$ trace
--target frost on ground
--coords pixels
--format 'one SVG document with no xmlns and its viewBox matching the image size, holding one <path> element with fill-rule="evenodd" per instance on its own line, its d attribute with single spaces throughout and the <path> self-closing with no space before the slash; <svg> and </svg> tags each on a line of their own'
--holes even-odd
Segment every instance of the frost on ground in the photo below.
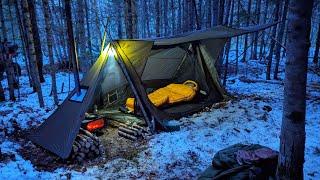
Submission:
<svg viewBox="0 0 320 180">
<path fill-rule="evenodd" d="M 182 124 L 181 130 L 176 132 L 155 134 L 149 141 L 146 149 L 139 153 L 136 157 L 129 159 L 118 158 L 99 165 L 88 166 L 85 170 L 77 171 L 73 169 L 59 168 L 52 172 L 39 171 L 19 154 L 19 143 L 10 138 L 10 133 L 14 133 L 15 126 L 26 129 L 39 124 L 54 111 L 53 99 L 50 95 L 50 77 L 46 75 L 46 81 L 43 85 L 44 96 L 46 104 L 45 110 L 38 108 L 37 97 L 28 86 L 28 78 L 24 76 L 19 79 L 22 84 L 20 101 L 16 102 L 9 102 L 1 103 L 0 112 L 0 143 L 1 152 L 8 155 L 4 160 L 0 161 L 0 178 L 18 179 L 22 177 L 32 179 L 59 179 L 64 178 L 85 179 L 118 178 L 122 179 L 133 178 L 154 178 L 158 179 L 177 178 L 181 179 L 196 178 L 211 162 L 213 156 L 217 151 L 237 143 L 258 143 L 276 150 L 279 150 L 279 137 L 281 125 L 283 90 L 283 85 L 279 83 L 272 83 L 261 81 L 255 82 L 243 81 L 238 77 L 229 77 L 227 86 L 228 91 L 234 98 L 230 101 L 217 107 L 210 108 L 203 112 L 179 120 Z M 305 161 L 305 179 L 320 179 L 320 125 L 319 121 L 320 101 L 315 99 L 320 97 L 318 81 L 319 77 L 309 72 L 307 92 L 306 142 Z M 58 73 L 57 78 L 59 93 L 64 82 L 64 93 L 58 94 L 61 102 L 67 95 L 69 77 L 67 73 Z M 264 79 L 260 72 L 254 72 L 246 73 L 247 79 Z M 259 63 L 248 65 L 254 67 L 259 67 Z M 1 82 L 7 87 L 4 80 Z"/>
</svg>

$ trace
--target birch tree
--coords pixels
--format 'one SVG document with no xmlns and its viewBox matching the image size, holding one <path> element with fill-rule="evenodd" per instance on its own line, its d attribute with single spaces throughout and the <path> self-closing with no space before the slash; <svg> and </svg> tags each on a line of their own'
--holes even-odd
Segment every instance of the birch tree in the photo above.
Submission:
<svg viewBox="0 0 320 180">
<path fill-rule="evenodd" d="M 288 26 L 287 57 L 285 65 L 284 97 L 283 106 L 282 124 L 281 128 L 280 143 L 280 149 L 277 173 L 278 179 L 304 179 L 303 169 L 304 160 L 305 140 L 306 135 L 305 132 L 306 98 L 307 69 L 308 63 L 308 53 L 310 45 L 310 40 L 309 38 L 311 26 L 311 19 L 313 0 L 306 1 L 304 0 L 290 0 L 288 19 Z"/>
</svg>

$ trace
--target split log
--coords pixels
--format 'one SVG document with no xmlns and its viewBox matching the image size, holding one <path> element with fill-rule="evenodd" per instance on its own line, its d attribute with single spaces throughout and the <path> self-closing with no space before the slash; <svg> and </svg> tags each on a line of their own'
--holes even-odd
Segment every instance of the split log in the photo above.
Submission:
<svg viewBox="0 0 320 180">
<path fill-rule="evenodd" d="M 80 132 L 85 135 L 89 137 L 93 140 L 99 141 L 98 137 L 94 136 L 93 134 L 88 131 L 81 128 L 80 127 Z"/>
<path fill-rule="evenodd" d="M 148 133 L 148 131 L 146 130 L 147 129 L 138 125 L 134 124 L 132 127 L 140 130 L 144 133 Z"/>
<path fill-rule="evenodd" d="M 127 134 L 121 131 L 118 131 L 118 135 L 121 137 L 134 141 L 138 140 L 136 139 L 138 138 L 129 134 Z"/>
<path fill-rule="evenodd" d="M 86 160 L 93 159 L 97 157 L 102 156 L 105 154 L 105 150 L 100 140 L 96 136 L 89 132 L 83 129 L 78 132 L 81 132 L 77 135 L 73 145 L 72 152 L 71 156 L 70 154 L 70 159 L 73 160 L 74 160 L 80 163 L 84 162 Z"/>
<path fill-rule="evenodd" d="M 129 134 L 133 136 L 137 136 L 139 134 L 137 132 L 128 128 L 120 127 L 119 126 L 118 130 L 127 134 Z"/>
</svg>

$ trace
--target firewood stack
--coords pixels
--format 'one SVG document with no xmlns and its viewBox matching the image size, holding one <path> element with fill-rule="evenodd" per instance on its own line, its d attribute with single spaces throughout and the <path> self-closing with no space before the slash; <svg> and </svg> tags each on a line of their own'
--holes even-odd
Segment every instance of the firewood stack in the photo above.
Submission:
<svg viewBox="0 0 320 180">
<path fill-rule="evenodd" d="M 135 141 L 139 139 L 145 139 L 145 136 L 150 135 L 148 131 L 144 128 L 138 125 L 136 125 L 128 126 L 128 125 L 121 123 L 118 129 L 118 134 L 119 136 L 132 141 Z"/>
<path fill-rule="evenodd" d="M 70 157 L 71 159 L 79 162 L 83 162 L 85 160 L 93 159 L 104 155 L 105 154 L 105 150 L 101 142 L 98 137 L 88 131 L 81 128 L 74 142 L 71 155 Z"/>
</svg>

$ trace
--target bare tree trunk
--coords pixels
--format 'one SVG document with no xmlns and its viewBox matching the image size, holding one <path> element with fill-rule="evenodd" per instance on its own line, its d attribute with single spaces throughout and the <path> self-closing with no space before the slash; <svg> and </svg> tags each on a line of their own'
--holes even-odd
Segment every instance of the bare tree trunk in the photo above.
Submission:
<svg viewBox="0 0 320 180">
<path fill-rule="evenodd" d="M 10 99 L 11 101 L 15 101 L 14 88 L 15 78 L 13 65 L 12 58 L 9 54 L 8 44 L 7 39 L 7 32 L 4 19 L 2 0 L 0 0 L 0 18 L 2 30 L 3 43 L 2 41 L 0 47 L 1 45 L 0 53 L 1 57 L 0 58 L 4 63 L 5 61 L 5 70 L 6 72 L 9 89 L 9 93 Z"/>
<path fill-rule="evenodd" d="M 229 52 L 231 47 L 231 43 L 232 39 L 228 39 L 230 40 L 227 42 L 225 53 L 226 56 L 225 61 L 224 76 L 223 81 L 223 85 L 226 86 L 227 77 L 228 73 L 229 59 Z M 230 1 L 228 4 L 228 14 L 232 14 L 227 16 L 226 24 L 227 22 L 228 26 L 232 26 L 233 22 L 233 18 L 234 4 L 234 0 L 230 0 Z M 229 3 L 232 3 L 231 6 L 231 11 L 230 8 L 230 4 Z M 230 16 L 230 21 L 229 19 L 228 21 L 229 17 Z"/>
<path fill-rule="evenodd" d="M 197 3 L 196 9 L 197 11 L 196 12 L 198 15 L 199 29 L 202 29 L 204 16 L 204 12 L 202 12 L 203 10 L 202 11 L 203 0 L 198 0 L 198 5 Z"/>
<path fill-rule="evenodd" d="M 2 85 L 2 81 L 0 79 L 0 102 L 1 102 L 5 101 L 5 97 L 4 90 Z"/>
<path fill-rule="evenodd" d="M 9 15 L 11 25 L 11 29 L 12 37 L 14 44 L 16 41 L 16 32 L 14 26 L 14 19 L 12 13 L 11 5 L 12 4 L 8 3 Z"/>
<path fill-rule="evenodd" d="M 264 44 L 266 44 L 265 39 L 265 31 L 260 32 L 262 33 L 261 38 L 261 42 L 259 50 L 259 54 L 260 60 L 264 55 L 264 50 L 266 45 Z M 263 19 L 263 23 L 266 23 L 267 19 L 268 12 L 269 8 L 269 1 L 267 0 L 265 2 L 265 10 Z"/>
<path fill-rule="evenodd" d="M 122 10 L 121 3 L 117 2 L 116 7 L 117 5 L 117 19 L 118 19 L 117 23 L 118 27 L 117 26 L 118 32 L 118 37 L 119 39 L 123 38 L 123 34 L 122 19 L 122 13 L 121 15 Z"/>
<path fill-rule="evenodd" d="M 246 62 L 247 51 L 248 47 L 248 34 L 246 34 L 245 37 L 244 44 L 245 42 L 244 47 L 244 51 L 243 55 L 242 62 Z M 247 10 L 248 14 L 247 12 L 246 26 L 249 26 L 251 13 L 251 8 L 252 0 L 249 0 L 248 5 L 248 12 Z"/>
<path fill-rule="evenodd" d="M 316 66 L 319 62 L 319 55 L 320 41 L 320 21 L 318 24 L 318 29 L 316 42 L 315 51 L 313 59 L 313 62 Z"/>
<path fill-rule="evenodd" d="M 43 56 L 42 52 L 41 43 L 37 21 L 36 15 L 35 6 L 34 0 L 28 0 L 28 7 L 31 21 L 33 36 L 35 49 L 37 66 L 40 80 L 41 83 L 46 81 L 45 80 L 43 74 Z"/>
<path fill-rule="evenodd" d="M 194 17 L 193 19 L 194 15 L 194 9 L 192 4 L 192 0 L 187 0 L 186 3 L 187 1 L 187 6 L 188 18 L 189 22 L 188 20 L 188 32 L 191 31 L 193 31 L 194 23 Z"/>
<path fill-rule="evenodd" d="M 223 19 L 224 21 L 225 2 L 225 0 L 219 0 L 218 9 L 218 14 L 217 18 L 218 20 L 217 25 L 225 25 Z M 222 77 L 222 70 L 221 72 L 223 64 L 224 52 L 225 49 L 223 48 L 219 54 L 218 59 L 216 63 L 216 65 L 218 68 L 217 70 L 219 75 Z"/>
<path fill-rule="evenodd" d="M 138 29 L 138 22 L 137 13 L 136 0 L 130 0 L 131 2 L 132 18 L 132 28 L 133 38 L 139 38 Z"/>
<path fill-rule="evenodd" d="M 171 12 L 171 18 L 172 22 L 171 20 L 172 28 L 171 35 L 174 35 L 176 31 L 176 19 L 175 10 L 175 6 L 174 2 L 175 4 L 174 0 L 171 0 L 171 8 L 170 6 Z"/>
<path fill-rule="evenodd" d="M 14 0 L 14 5 L 16 13 L 17 24 L 19 25 L 20 38 L 21 38 L 24 54 L 25 58 L 24 59 L 25 66 L 27 71 L 27 73 L 30 87 L 34 86 L 31 84 L 33 83 L 31 78 L 30 76 L 30 72 L 29 57 L 30 57 L 28 49 L 29 49 L 28 46 L 27 40 L 26 31 L 24 27 L 24 24 L 21 17 L 19 5 L 17 0 Z"/>
<path fill-rule="evenodd" d="M 236 65 L 235 72 L 236 76 L 238 74 L 238 70 L 239 56 L 239 44 L 240 38 L 238 35 L 236 38 Z M 240 27 L 240 0 L 238 0 L 237 3 L 237 27 Z"/>
<path fill-rule="evenodd" d="M 280 149 L 277 173 L 278 179 L 303 179 L 304 177 L 303 169 L 305 144 L 305 126 L 306 104 L 306 90 L 307 76 L 308 54 L 310 43 L 309 35 L 310 35 L 313 0 L 308 1 L 302 0 L 290 0 L 288 19 L 288 48 L 285 69 L 284 94 L 283 111 L 281 132 L 280 141 Z"/>
<path fill-rule="evenodd" d="M 273 78 L 277 80 L 278 78 L 278 72 L 279 66 L 281 55 L 281 46 L 283 39 L 285 27 L 287 15 L 288 6 L 289 4 L 289 0 L 285 0 L 283 8 L 282 17 L 282 23 L 281 23 L 277 38 L 277 41 L 275 53 L 275 58 L 276 62 L 274 71 Z"/>
<path fill-rule="evenodd" d="M 155 25 L 156 27 L 155 26 L 156 32 L 156 36 L 159 37 L 160 37 L 160 2 L 161 1 L 157 0 L 155 3 L 156 18 L 156 22 Z"/>
<path fill-rule="evenodd" d="M 164 9 L 163 13 L 164 29 L 164 36 L 168 36 L 169 32 L 168 31 L 168 0 L 164 0 L 163 3 Z"/>
<path fill-rule="evenodd" d="M 228 2 L 227 0 L 226 11 L 225 9 L 226 12 L 224 20 L 224 23 L 223 24 L 228 26 L 229 24 L 229 18 L 230 14 L 231 2 L 233 0 L 229 0 Z"/>
<path fill-rule="evenodd" d="M 210 0 L 212 1 L 211 6 L 212 4 L 212 21 L 211 26 L 216 26 L 220 23 L 218 23 L 219 15 L 219 4 L 220 0 Z"/>
<path fill-rule="evenodd" d="M 188 30 L 188 24 L 189 20 L 188 15 L 188 9 L 187 2 L 188 1 L 184 0 L 182 2 L 182 10 L 183 8 L 182 12 L 183 12 L 182 19 L 182 23 L 183 29 L 182 27 L 182 32 L 187 32 Z"/>
<path fill-rule="evenodd" d="M 146 26 L 146 30 L 147 34 L 146 36 L 149 38 L 151 36 L 150 25 L 150 19 L 149 15 L 150 11 L 150 0 L 146 1 L 143 1 L 145 5 L 145 9 L 144 13 Z"/>
<path fill-rule="evenodd" d="M 205 2 L 207 3 L 206 7 L 207 5 L 207 11 L 206 24 L 206 28 L 210 28 L 211 27 L 212 17 L 212 2 L 213 1 L 209 0 Z"/>
<path fill-rule="evenodd" d="M 199 30 L 201 29 L 201 25 L 200 18 L 201 12 L 199 11 L 198 13 L 197 9 L 196 0 L 192 0 L 192 4 L 194 12 L 196 19 L 196 29 Z"/>
<path fill-rule="evenodd" d="M 76 51 L 74 39 L 73 28 L 72 20 L 71 7 L 70 0 L 65 0 L 65 13 L 67 29 L 68 39 L 69 58 L 69 62 L 72 62 L 73 66 L 72 65 L 73 69 L 74 75 L 75 86 L 77 90 L 77 92 L 80 92 L 80 80 L 79 76 L 78 63 L 76 57 Z"/>
<path fill-rule="evenodd" d="M 92 54 L 92 49 L 91 34 L 91 30 L 89 22 L 89 9 L 88 5 L 87 0 L 84 0 L 85 8 L 84 6 L 85 10 L 86 25 L 87 31 L 87 41 L 89 52 L 90 57 Z"/>
<path fill-rule="evenodd" d="M 217 20 L 218 25 L 222 25 L 223 23 L 224 12 L 225 0 L 219 0 L 218 16 L 218 22 Z"/>
<path fill-rule="evenodd" d="M 38 69 L 36 59 L 36 55 L 34 42 L 33 35 L 31 20 L 31 18 L 28 10 L 28 0 L 22 0 L 23 3 L 22 3 L 24 15 L 26 22 L 26 26 L 28 45 L 30 56 L 30 72 L 33 82 L 33 86 L 36 93 L 37 91 L 38 97 L 38 99 L 40 107 L 44 107 L 44 103 L 42 91 L 40 82 Z"/>
<path fill-rule="evenodd" d="M 135 6 L 135 0 L 125 0 L 125 6 L 126 24 L 126 30 L 127 38 L 132 39 L 136 37 L 137 33 L 137 22 Z"/>
<path fill-rule="evenodd" d="M 94 13 L 95 19 L 94 18 L 96 29 L 96 33 L 98 33 L 100 40 L 101 43 L 102 41 L 102 36 L 100 30 L 100 19 L 99 15 L 98 10 L 97 0 L 93 0 L 93 9 L 95 9 Z M 119 21 L 122 22 L 121 19 L 121 12 L 118 12 L 120 15 Z M 121 37 L 123 36 L 119 37 L 119 38 L 123 38 Z M 119 28 L 118 31 L 119 33 Z M 122 33 L 122 28 L 121 31 Z"/>
<path fill-rule="evenodd" d="M 258 45 L 258 40 L 259 32 L 255 32 L 257 33 L 254 33 L 254 36 L 253 41 L 254 41 L 251 55 L 251 59 L 256 60 L 258 59 L 257 55 Z M 256 15 L 256 23 L 259 24 L 260 22 L 260 16 L 261 4 L 261 0 L 257 0 L 255 15 Z"/>
<path fill-rule="evenodd" d="M 56 8 L 55 1 L 56 0 L 50 0 L 51 4 L 53 4 L 52 8 L 53 14 L 53 18 L 55 18 L 55 20 L 53 20 L 51 25 L 53 30 L 53 32 L 57 32 L 57 36 L 54 36 L 54 39 L 56 43 L 54 43 L 54 47 L 56 54 L 60 57 L 58 60 L 61 64 L 61 62 L 65 62 L 67 59 L 67 51 L 66 49 L 67 45 L 65 35 L 66 37 L 65 31 L 66 33 L 64 21 L 65 17 L 64 15 L 62 1 L 60 0 L 58 0 L 58 8 Z M 56 22 L 58 23 L 53 23 Z"/>
<path fill-rule="evenodd" d="M 268 59 L 266 75 L 266 79 L 268 80 L 272 79 L 270 78 L 272 62 L 273 58 L 274 49 L 275 45 L 275 41 L 271 39 L 270 49 L 269 50 L 269 54 L 267 58 Z M 279 17 L 280 2 L 278 1 L 276 1 L 276 6 L 274 16 L 274 22 L 277 22 Z M 272 30 L 272 35 L 270 36 L 275 37 L 276 37 L 277 29 L 277 25 L 275 25 Z"/>
<path fill-rule="evenodd" d="M 4 15 L 3 10 L 3 3 L 2 1 L 4 0 L 0 0 L 0 16 L 1 20 L 0 18 L 1 25 L 2 37 L 0 38 L 0 42 L 4 42 L 6 39 L 6 35 L 7 31 L 5 25 Z"/>
<path fill-rule="evenodd" d="M 178 0 L 178 18 L 177 29 L 177 33 L 179 33 L 179 35 L 182 31 L 182 16 L 183 18 L 182 13 L 182 5 L 181 0 Z"/>
<path fill-rule="evenodd" d="M 85 0 L 77 0 L 77 9 L 76 13 L 77 25 L 76 32 L 78 32 L 77 35 L 76 42 L 76 46 L 78 50 L 77 52 L 79 52 L 78 55 L 79 60 L 81 69 L 85 66 L 87 65 L 85 64 L 82 65 L 82 63 L 87 62 L 85 59 L 86 57 L 86 45 L 85 26 L 85 15 L 84 8 L 85 10 L 84 3 Z"/>
<path fill-rule="evenodd" d="M 54 99 L 55 106 L 56 104 L 57 106 L 59 102 L 57 94 L 56 81 L 55 66 L 53 56 L 53 47 L 52 43 L 53 41 L 53 37 L 51 25 L 52 24 L 51 19 L 51 12 L 49 6 L 48 0 L 42 0 L 42 6 L 44 14 L 45 24 L 46 35 L 47 39 L 48 53 L 50 64 L 50 70 L 52 81 L 52 92 Z"/>
</svg>

